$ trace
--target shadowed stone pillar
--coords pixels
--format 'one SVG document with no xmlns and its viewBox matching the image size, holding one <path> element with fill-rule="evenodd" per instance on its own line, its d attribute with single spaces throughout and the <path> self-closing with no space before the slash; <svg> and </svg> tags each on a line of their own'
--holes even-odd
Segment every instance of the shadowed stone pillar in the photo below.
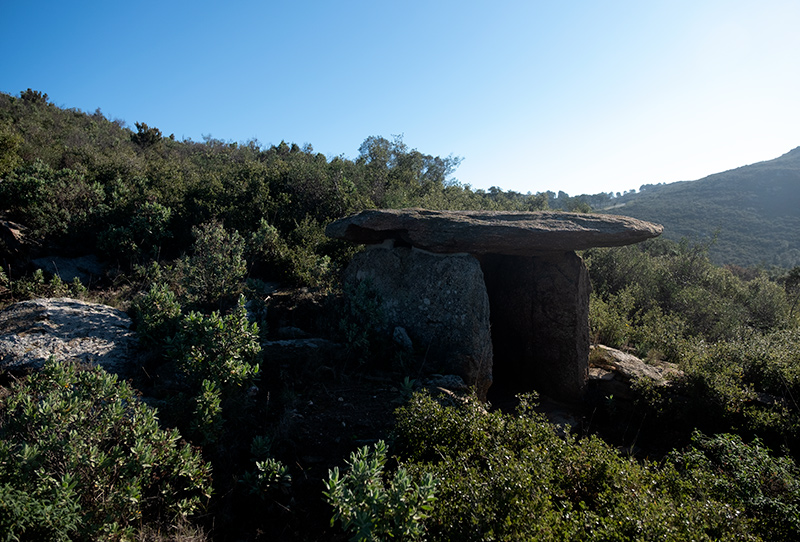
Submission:
<svg viewBox="0 0 800 542">
<path fill-rule="evenodd" d="M 588 368 L 589 339 L 588 322 L 589 278 L 583 261 L 573 251 L 528 256 L 486 255 L 480 257 L 489 299 L 491 328 L 494 356 L 494 379 L 504 392 L 515 393 L 535 389 L 560 400 L 575 401 L 580 399 L 584 390 Z"/>
</svg>

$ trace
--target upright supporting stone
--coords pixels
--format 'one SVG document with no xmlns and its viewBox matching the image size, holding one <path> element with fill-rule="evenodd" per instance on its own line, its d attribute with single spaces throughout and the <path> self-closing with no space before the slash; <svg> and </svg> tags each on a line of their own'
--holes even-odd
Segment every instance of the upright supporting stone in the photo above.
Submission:
<svg viewBox="0 0 800 542">
<path fill-rule="evenodd" d="M 480 265 L 477 259 L 465 254 L 437 255 L 409 247 L 387 248 L 380 247 L 365 250 L 354 257 L 345 273 L 345 281 L 368 281 L 370 287 L 381 297 L 381 308 L 390 330 L 396 326 L 404 327 L 413 344 L 425 355 L 425 371 L 460 375 L 465 383 L 475 388 L 478 396 L 484 400 L 492 381 L 492 344 L 489 321 L 489 302 Z"/>
<path fill-rule="evenodd" d="M 580 399 L 584 390 L 588 368 L 589 337 L 588 320 L 589 280 L 587 270 L 580 257 L 571 251 L 528 256 L 482 255 L 481 261 L 490 304 L 493 349 L 494 353 L 494 380 L 508 392 L 519 392 L 537 389 L 559 400 L 576 401 Z"/>
</svg>

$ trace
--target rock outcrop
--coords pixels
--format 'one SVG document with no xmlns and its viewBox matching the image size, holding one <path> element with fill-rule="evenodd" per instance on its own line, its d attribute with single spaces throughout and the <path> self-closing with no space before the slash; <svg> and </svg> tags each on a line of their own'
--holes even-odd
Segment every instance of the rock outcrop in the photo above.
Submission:
<svg viewBox="0 0 800 542">
<path fill-rule="evenodd" d="M 65 298 L 31 300 L 15 304 L 0 312 L 0 371 L 22 372 L 40 368 L 50 356 L 60 359 L 69 359 L 100 366 L 108 371 L 126 378 L 131 375 L 137 347 L 137 341 L 131 319 L 122 311 L 108 306 Z"/>
<path fill-rule="evenodd" d="M 619 350 L 602 345 L 596 345 L 591 348 L 589 376 L 595 387 L 606 396 L 612 395 L 618 398 L 627 399 L 633 398 L 630 388 L 632 383 L 641 379 L 648 380 L 658 386 L 667 386 L 683 376 L 683 372 L 675 364 L 664 362 L 649 364 L 633 355 Z"/>
<path fill-rule="evenodd" d="M 623 216 L 546 212 L 431 211 L 419 209 L 365 211 L 330 224 L 326 230 L 327 236 L 383 247 L 359 254 L 346 273 L 350 279 L 368 279 L 389 301 L 390 324 L 405 327 L 412 341 L 426 343 L 446 328 L 454 339 L 442 340 L 442 344 L 459 343 L 460 349 L 437 351 L 446 361 L 448 371 L 462 377 L 467 385 L 476 387 L 481 399 L 492 380 L 509 393 L 534 389 L 559 400 L 574 401 L 582 398 L 588 373 L 588 303 L 590 287 L 587 270 L 575 251 L 597 246 L 622 246 L 660 235 L 663 227 Z M 437 269 L 453 258 L 478 263 L 481 272 L 442 282 L 442 272 Z M 473 300 L 485 295 L 489 304 L 488 326 L 474 302 L 456 299 L 468 293 Z M 412 269 L 405 264 L 386 265 L 387 261 L 406 262 L 427 250 L 428 263 L 419 262 Z M 391 300 L 403 295 L 414 301 L 399 308 Z M 456 318 L 466 310 L 477 316 L 462 321 Z M 490 336 L 491 349 L 484 347 L 485 336 Z M 458 290 L 452 287 L 458 282 L 462 283 Z M 431 319 L 426 314 L 442 315 Z"/>
</svg>

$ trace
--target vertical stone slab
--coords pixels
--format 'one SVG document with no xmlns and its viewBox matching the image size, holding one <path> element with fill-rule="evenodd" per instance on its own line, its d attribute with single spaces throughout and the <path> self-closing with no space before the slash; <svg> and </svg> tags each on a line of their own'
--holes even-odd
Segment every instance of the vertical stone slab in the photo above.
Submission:
<svg viewBox="0 0 800 542">
<path fill-rule="evenodd" d="M 576 401 L 581 399 L 585 386 L 588 369 L 589 337 L 588 323 L 589 287 L 588 273 L 582 260 L 576 253 L 569 251 L 528 256 L 484 255 L 481 259 L 491 310 L 491 320 L 494 355 L 494 382 L 508 392 L 518 392 L 535 389 L 557 400 Z"/>
<path fill-rule="evenodd" d="M 489 324 L 489 304 L 480 264 L 474 257 L 464 254 L 434 254 L 408 247 L 368 249 L 356 255 L 345 271 L 345 281 L 368 281 L 382 299 L 382 309 L 390 327 L 401 326 L 406 330 L 414 345 L 426 353 L 425 371 L 460 375 L 467 385 L 474 386 L 479 397 L 485 400 L 487 391 L 492 382 L 492 343 Z"/>
</svg>

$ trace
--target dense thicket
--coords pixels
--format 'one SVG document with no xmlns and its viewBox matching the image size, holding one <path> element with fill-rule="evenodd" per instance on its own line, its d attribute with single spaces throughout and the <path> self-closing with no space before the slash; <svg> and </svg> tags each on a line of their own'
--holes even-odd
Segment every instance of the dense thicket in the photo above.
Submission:
<svg viewBox="0 0 800 542">
<path fill-rule="evenodd" d="M 667 393 L 656 388 L 642 389 L 642 401 L 663 423 L 701 427 L 709 431 L 736 431 L 751 435 L 760 435 L 776 445 L 789 445 L 796 451 L 800 442 L 800 409 L 796 400 L 800 391 L 800 324 L 796 308 L 800 291 L 800 267 L 773 282 L 763 271 L 714 266 L 709 259 L 706 246 L 660 240 L 653 240 L 634 246 L 612 249 L 591 249 L 584 254 L 593 284 L 590 307 L 592 341 L 630 351 L 653 362 L 668 361 L 677 364 L 684 373 L 677 390 Z"/>
<path fill-rule="evenodd" d="M 252 254 L 267 270 L 301 282 L 312 278 L 301 269 L 326 256 L 338 263 L 345 248 L 322 236 L 322 226 L 335 219 L 366 208 L 417 206 L 438 209 L 507 209 L 534 210 L 546 207 L 546 195 L 531 196 L 494 189 L 487 192 L 461 185 L 451 176 L 461 159 L 435 157 L 407 147 L 401 138 L 367 137 L 354 160 L 315 153 L 311 146 L 282 143 L 267 147 L 254 140 L 243 143 L 225 142 L 206 136 L 202 142 L 165 137 L 159 129 L 138 121 L 132 131 L 120 120 L 109 121 L 99 110 L 92 114 L 56 107 L 43 93 L 27 90 L 18 97 L 0 93 L 0 200 L 6 216 L 27 226 L 35 238 L 82 251 L 98 250 L 125 264 L 160 257 L 172 258 L 190 249 L 193 228 L 215 220 L 246 238 L 267 227 L 274 227 L 269 253 Z"/>
<path fill-rule="evenodd" d="M 770 457 L 758 440 L 749 445 L 731 434 L 708 438 L 697 432 L 686 450 L 670 454 L 660 462 L 631 460 L 595 436 L 579 440 L 563 434 L 534 409 L 529 397 L 522 397 L 516 413 L 488 412 L 474 400 L 436 400 L 418 393 L 398 412 L 397 445 L 405 469 L 418 477 L 427 475 L 438 481 L 438 501 L 426 521 L 432 540 L 543 540 L 623 540 L 795 540 L 800 522 L 800 487 L 797 468 L 790 459 Z"/>
</svg>

